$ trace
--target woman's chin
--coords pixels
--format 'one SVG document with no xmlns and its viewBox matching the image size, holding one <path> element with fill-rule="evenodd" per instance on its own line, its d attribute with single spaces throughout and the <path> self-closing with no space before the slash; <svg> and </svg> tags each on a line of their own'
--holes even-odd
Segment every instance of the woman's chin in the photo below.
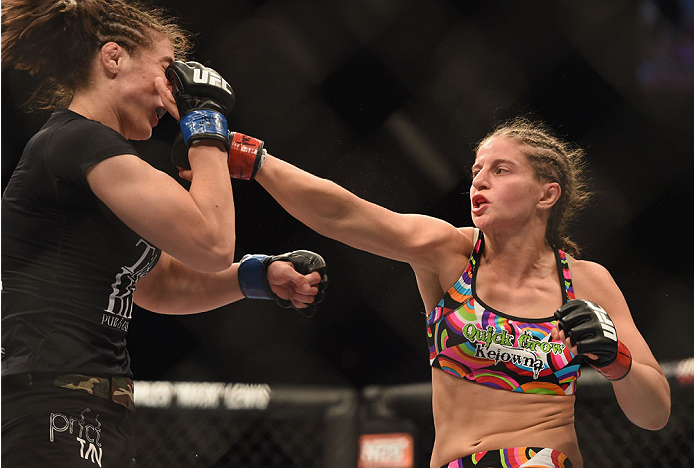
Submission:
<svg viewBox="0 0 694 468">
<path fill-rule="evenodd" d="M 141 128 L 143 129 L 138 129 L 130 134 L 126 135 L 126 139 L 134 141 L 144 141 L 150 139 L 152 135 L 153 131 L 152 127 L 149 125 L 147 129 Z"/>
</svg>

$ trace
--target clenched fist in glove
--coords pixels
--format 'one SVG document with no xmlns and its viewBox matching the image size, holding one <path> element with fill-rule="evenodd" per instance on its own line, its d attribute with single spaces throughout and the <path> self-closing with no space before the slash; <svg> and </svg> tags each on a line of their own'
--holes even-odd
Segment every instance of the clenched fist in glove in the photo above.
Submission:
<svg viewBox="0 0 694 468">
<path fill-rule="evenodd" d="M 266 152 L 263 141 L 237 132 L 229 132 L 230 147 L 228 154 L 228 167 L 231 178 L 249 180 L 253 179 L 265 160 Z M 183 137 L 180 133 L 175 139 L 171 151 L 171 160 L 176 167 L 186 170 L 190 168 L 190 164 L 188 158 L 188 147 L 184 142 Z"/>
<path fill-rule="evenodd" d="M 305 250 L 300 250 L 275 256 L 259 255 L 245 255 L 241 260 L 238 271 L 238 279 L 241 290 L 247 298 L 256 299 L 273 299 L 282 307 L 287 308 L 304 309 L 309 308 L 314 311 L 316 305 L 323 301 L 328 283 L 326 262 L 319 254 Z"/>
<path fill-rule="evenodd" d="M 172 91 L 180 116 L 180 125 L 183 141 L 187 150 L 195 141 L 204 140 L 213 140 L 221 142 L 228 151 L 231 145 L 228 132 L 226 117 L 234 106 L 235 98 L 232 88 L 215 70 L 208 68 L 197 62 L 185 62 L 175 61 L 166 69 L 166 75 L 173 87 Z"/>
<path fill-rule="evenodd" d="M 565 304 L 556 311 L 554 315 L 558 322 L 558 337 L 563 340 L 568 338 L 571 346 L 575 346 L 578 354 L 583 356 L 586 361 L 601 374 L 609 380 L 620 380 L 627 375 L 631 367 L 632 359 L 628 348 L 618 340 L 615 326 L 603 308 L 593 302 L 581 299 L 576 299 Z"/>
</svg>

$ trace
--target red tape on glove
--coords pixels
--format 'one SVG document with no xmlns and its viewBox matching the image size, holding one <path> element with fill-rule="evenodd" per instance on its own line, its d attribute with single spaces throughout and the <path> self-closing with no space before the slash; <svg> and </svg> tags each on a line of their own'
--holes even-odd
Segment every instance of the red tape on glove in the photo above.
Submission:
<svg viewBox="0 0 694 468">
<path fill-rule="evenodd" d="M 595 370 L 606 378 L 611 381 L 615 381 L 623 379 L 629 372 L 632 364 L 632 357 L 628 348 L 620 341 L 618 341 L 618 347 L 616 359 L 609 365 L 602 367 L 597 367 L 592 364 L 591 365 Z"/>
<path fill-rule="evenodd" d="M 230 174 L 232 178 L 247 180 L 253 179 L 263 162 L 265 157 L 264 142 L 256 138 L 240 133 L 236 132 L 231 134 L 232 136 L 228 160 L 228 166 Z"/>
</svg>

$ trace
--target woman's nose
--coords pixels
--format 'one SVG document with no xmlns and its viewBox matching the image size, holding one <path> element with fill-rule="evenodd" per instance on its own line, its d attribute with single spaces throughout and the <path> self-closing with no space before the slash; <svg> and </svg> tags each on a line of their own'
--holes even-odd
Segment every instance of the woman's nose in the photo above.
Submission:
<svg viewBox="0 0 694 468">
<path fill-rule="evenodd" d="M 486 174 L 484 171 L 480 171 L 473 177 L 472 182 L 472 186 L 478 190 L 482 188 L 486 188 L 488 187 L 488 183 Z"/>
</svg>

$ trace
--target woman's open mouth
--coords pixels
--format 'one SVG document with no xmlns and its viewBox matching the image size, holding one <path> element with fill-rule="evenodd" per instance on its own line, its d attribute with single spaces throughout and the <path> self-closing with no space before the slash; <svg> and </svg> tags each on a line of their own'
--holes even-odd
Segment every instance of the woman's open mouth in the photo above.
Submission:
<svg viewBox="0 0 694 468">
<path fill-rule="evenodd" d="M 478 214 L 483 210 L 489 205 L 489 201 L 482 195 L 476 195 L 471 198 L 472 212 L 474 214 Z"/>
</svg>

